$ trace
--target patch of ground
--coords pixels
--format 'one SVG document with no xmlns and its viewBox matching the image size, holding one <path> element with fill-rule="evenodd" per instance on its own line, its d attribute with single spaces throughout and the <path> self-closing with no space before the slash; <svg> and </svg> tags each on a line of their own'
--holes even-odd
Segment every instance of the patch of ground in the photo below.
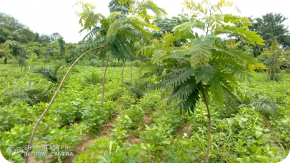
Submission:
<svg viewBox="0 0 290 163">
<path fill-rule="evenodd" d="M 97 135 L 95 138 L 88 140 L 86 140 L 79 144 L 74 147 L 73 156 L 65 157 L 62 161 L 62 163 L 72 163 L 75 157 L 79 155 L 80 153 L 84 153 L 85 151 L 89 149 L 90 146 L 94 145 L 94 142 L 99 139 L 106 138 L 110 138 L 111 129 L 113 128 L 112 126 L 117 123 L 116 122 L 115 120 L 117 119 L 118 115 L 114 115 L 109 122 L 102 126 L 101 131 L 102 132 L 101 135 Z"/>
<path fill-rule="evenodd" d="M 179 128 L 176 133 L 177 136 L 183 136 L 185 132 L 187 135 L 190 135 L 192 130 L 192 125 L 190 124 L 186 124 L 186 125 Z"/>
<path fill-rule="evenodd" d="M 143 118 L 145 122 L 145 124 L 149 126 L 151 123 L 151 121 L 152 117 L 148 116 L 144 116 Z"/>
<path fill-rule="evenodd" d="M 132 144 L 137 144 L 142 142 L 142 139 L 140 138 L 129 135 L 127 138 L 128 141 L 129 139 L 129 143 Z"/>
</svg>

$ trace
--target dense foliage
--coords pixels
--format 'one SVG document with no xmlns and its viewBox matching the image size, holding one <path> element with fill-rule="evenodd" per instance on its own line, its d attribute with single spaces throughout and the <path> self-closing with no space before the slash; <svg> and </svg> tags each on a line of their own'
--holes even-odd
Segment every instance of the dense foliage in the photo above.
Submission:
<svg viewBox="0 0 290 163">
<path fill-rule="evenodd" d="M 94 12 L 95 5 L 89 3 L 77 2 L 84 10 L 78 13 L 83 31 L 88 30 L 87 36 L 77 44 L 67 43 L 59 33 L 48 35 L 35 33 L 12 17 L 0 12 L 0 55 L 4 60 L 0 65 L 0 144 L 1 154 L 10 162 L 24 162 L 28 142 L 36 122 L 47 106 L 59 85 L 62 86 L 49 110 L 41 120 L 32 141 L 32 145 L 43 146 L 48 148 L 35 148 L 30 152 L 42 154 L 28 158 L 29 162 L 39 161 L 48 162 L 73 162 L 77 163 L 88 162 L 116 163 L 133 162 L 219 162 L 223 163 L 230 162 L 244 163 L 253 162 L 280 162 L 288 155 L 290 147 L 290 97 L 289 82 L 290 54 L 288 50 L 288 41 L 287 28 L 282 24 L 285 19 L 281 14 L 267 14 L 261 18 L 253 19 L 221 12 L 224 7 L 233 7 L 238 10 L 234 3 L 221 0 L 216 5 L 206 0 L 201 3 L 196 3 L 191 0 L 185 0 L 185 8 L 191 12 L 167 19 L 165 10 L 158 6 L 151 0 L 138 1 L 126 0 L 111 0 L 108 6 L 111 13 L 107 17 Z M 70 69 L 69 65 L 85 51 L 99 46 L 103 48 L 87 54 L 71 69 L 71 73 L 63 83 L 61 79 Z M 272 27 L 282 29 L 278 32 L 264 26 L 270 23 Z M 231 37 L 222 38 L 223 33 Z M 262 48 L 258 55 L 256 51 Z M 64 148 L 57 148 L 58 144 Z M 197 28 L 205 33 L 198 32 Z"/>
</svg>

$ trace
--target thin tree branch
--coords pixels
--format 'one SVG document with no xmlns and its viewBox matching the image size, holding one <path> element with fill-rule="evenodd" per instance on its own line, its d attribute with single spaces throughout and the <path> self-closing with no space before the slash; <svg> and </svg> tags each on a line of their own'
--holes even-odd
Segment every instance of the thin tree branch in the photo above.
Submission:
<svg viewBox="0 0 290 163">
<path fill-rule="evenodd" d="M 107 57 L 106 64 L 103 76 L 103 80 L 102 87 L 103 85 L 102 95 L 101 104 L 105 103 L 104 102 L 105 88 L 105 81 L 107 69 L 108 65 L 109 59 L 110 54 L 108 52 L 107 56 L 108 55 Z"/>
<path fill-rule="evenodd" d="M 67 71 L 62 80 L 56 91 L 50 101 L 46 108 L 40 117 L 36 122 L 35 126 L 31 135 L 28 146 L 26 153 L 27 155 L 25 159 L 25 163 L 28 163 L 28 158 L 29 158 L 28 154 L 30 153 L 32 149 L 30 148 L 32 145 L 32 141 L 36 132 L 38 126 L 40 122 L 47 112 L 52 104 L 57 95 L 61 88 L 66 78 L 71 70 L 78 61 L 81 58 L 86 54 L 90 52 L 95 50 L 100 49 L 106 46 L 107 45 L 103 45 L 103 46 L 91 49 L 92 50 L 89 50 L 78 57 L 70 67 Z"/>
</svg>

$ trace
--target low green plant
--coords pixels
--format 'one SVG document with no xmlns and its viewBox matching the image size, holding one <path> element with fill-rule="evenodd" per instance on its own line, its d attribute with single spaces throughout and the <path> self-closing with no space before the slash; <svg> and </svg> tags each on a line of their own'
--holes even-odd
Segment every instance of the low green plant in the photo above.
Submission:
<svg viewBox="0 0 290 163">
<path fill-rule="evenodd" d="M 89 150 L 88 150 L 84 153 L 82 153 L 75 158 L 74 161 L 75 163 L 90 162 L 110 163 L 111 162 L 122 163 L 126 162 L 135 163 L 143 163 L 150 162 L 150 155 L 145 151 L 150 150 L 150 146 L 146 144 L 140 144 L 132 145 L 128 143 L 124 143 L 123 145 L 120 145 L 115 141 L 111 139 L 100 139 L 95 142 L 93 146 L 91 146 Z"/>
<path fill-rule="evenodd" d="M 160 95 L 156 92 L 153 91 L 147 94 L 140 100 L 139 104 L 142 109 L 146 112 L 149 112 L 158 108 L 160 108 L 161 101 L 160 100 Z"/>
<path fill-rule="evenodd" d="M 143 118 L 145 115 L 143 109 L 142 109 L 137 105 L 133 105 L 129 108 L 131 109 L 123 110 L 122 112 L 123 114 L 128 116 L 131 120 L 132 121 L 132 125 L 131 125 L 130 129 L 134 129 L 133 130 L 143 126 L 144 122 L 144 118 Z"/>
<path fill-rule="evenodd" d="M 130 84 L 129 87 L 132 93 L 134 93 L 137 97 L 139 99 L 145 95 L 145 94 L 149 92 L 150 88 L 153 86 L 153 82 L 152 82 L 148 79 L 139 79 L 141 80 L 137 80 Z"/>
<path fill-rule="evenodd" d="M 123 108 L 121 109 L 126 109 L 130 107 L 132 107 L 130 106 L 136 103 L 136 97 L 134 95 L 130 94 L 126 94 L 122 95 L 119 99 L 118 97 L 118 102 L 117 100 L 118 104 Z"/>
<path fill-rule="evenodd" d="M 25 146 L 26 146 L 32 131 L 33 127 L 34 126 L 28 125 L 16 125 L 9 131 L 5 131 L 0 133 L 1 135 L 1 139 L 0 143 L 1 153 L 2 154 L 4 158 L 13 162 L 22 160 L 21 155 L 21 152 L 24 152 Z M 19 151 L 20 153 L 13 153 L 13 151 L 11 149 L 9 152 L 8 148 L 10 147 L 14 148 L 14 152 L 15 152 L 15 149 L 20 149 L 23 151 Z"/>
<path fill-rule="evenodd" d="M 88 131 L 88 127 L 83 123 L 79 123 L 81 124 L 72 124 L 70 128 L 64 127 L 60 129 L 56 128 L 50 130 L 50 134 L 46 135 L 40 143 L 39 145 L 45 145 L 45 151 L 46 149 L 49 154 L 52 154 L 52 156 L 60 161 L 62 157 L 63 159 L 65 155 L 59 155 L 55 153 L 59 153 L 66 152 L 70 153 L 74 150 L 74 146 L 79 143 L 82 139 L 82 136 Z M 37 149 L 31 152 L 35 152 L 40 149 Z M 46 146 L 45 144 L 50 144 Z"/>
<path fill-rule="evenodd" d="M 51 66 L 49 66 L 37 68 L 34 71 L 35 73 L 39 73 L 40 74 L 49 81 L 53 83 L 57 83 L 58 81 L 58 74 L 61 67 L 61 65 L 57 65 L 53 67 Z"/>
<path fill-rule="evenodd" d="M 105 102 L 103 105 L 99 102 L 93 102 L 91 101 L 90 105 L 87 106 L 80 109 L 81 116 L 81 120 L 82 118 L 84 124 L 89 127 L 89 131 L 94 132 L 92 133 L 97 133 L 99 132 L 102 125 L 109 121 L 111 117 L 115 114 L 117 110 L 117 106 L 112 102 Z"/>
<path fill-rule="evenodd" d="M 114 138 L 113 139 L 118 141 L 116 142 L 122 142 L 122 140 L 128 136 L 127 134 L 128 130 L 132 127 L 133 122 L 132 121 L 129 117 L 128 115 L 120 115 L 116 120 L 117 124 L 113 125 L 114 129 L 113 127 L 112 132 L 110 135 Z"/>
<path fill-rule="evenodd" d="M 92 72 L 87 76 L 85 78 L 86 83 L 95 85 L 97 83 L 101 83 L 102 81 L 102 77 L 97 74 L 97 73 L 93 71 L 94 72 Z"/>
</svg>

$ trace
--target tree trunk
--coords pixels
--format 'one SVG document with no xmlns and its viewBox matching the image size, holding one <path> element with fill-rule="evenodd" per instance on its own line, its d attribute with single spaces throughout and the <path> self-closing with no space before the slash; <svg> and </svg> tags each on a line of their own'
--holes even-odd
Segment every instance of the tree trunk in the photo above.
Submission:
<svg viewBox="0 0 290 163">
<path fill-rule="evenodd" d="M 271 80 L 271 68 L 269 68 L 269 83 Z"/>
<path fill-rule="evenodd" d="M 273 89 L 275 89 L 275 67 L 273 70 Z"/>
<path fill-rule="evenodd" d="M 124 76 L 123 78 L 125 64 L 125 61 L 123 62 L 122 73 L 121 86 L 121 91 L 123 94 L 123 85 L 124 79 L 123 81 Z"/>
<path fill-rule="evenodd" d="M 102 84 L 103 88 L 102 93 L 102 98 L 101 103 L 102 105 L 104 101 L 105 89 L 105 81 L 106 73 L 108 65 L 109 59 L 109 54 L 106 55 L 108 55 L 107 58 L 104 72 L 103 79 L 103 83 Z"/>
<path fill-rule="evenodd" d="M 7 64 L 7 57 L 5 57 L 4 62 L 4 64 Z"/>
<path fill-rule="evenodd" d="M 207 137 L 208 135 L 207 142 L 207 151 L 205 161 L 205 163 L 209 163 L 209 158 L 210 146 L 211 130 L 211 117 L 209 108 L 207 99 L 205 95 L 204 88 L 203 84 L 201 84 L 201 90 L 204 102 L 204 103 L 206 106 L 208 114 L 208 132 Z"/>
<path fill-rule="evenodd" d="M 32 141 L 36 132 L 38 126 L 40 122 L 45 115 L 49 109 L 53 102 L 60 90 L 65 80 L 69 73 L 77 62 L 81 58 L 86 54 L 92 51 L 105 47 L 106 45 L 99 47 L 91 49 L 92 50 L 89 50 L 78 57 L 70 67 L 67 71 L 62 80 L 60 84 L 54 94 L 46 108 L 38 120 L 37 120 L 32 133 L 29 141 L 28 147 L 26 153 L 27 154 L 29 154 L 30 153 L 32 149 L 30 148 L 32 145 Z M 26 156 L 25 161 L 25 163 L 28 163 L 28 160 L 29 156 Z"/>
<path fill-rule="evenodd" d="M 131 62 L 131 84 L 132 82 L 132 60 Z"/>
</svg>

